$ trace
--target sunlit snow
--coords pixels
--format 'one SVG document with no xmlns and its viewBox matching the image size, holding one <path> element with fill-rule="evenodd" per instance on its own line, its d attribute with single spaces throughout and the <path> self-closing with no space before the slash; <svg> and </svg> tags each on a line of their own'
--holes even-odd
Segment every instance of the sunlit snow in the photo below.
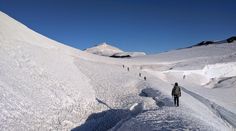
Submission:
<svg viewBox="0 0 236 131">
<path fill-rule="evenodd" d="M 158 130 L 231 130 L 236 129 L 236 42 L 228 43 L 215 44 L 171 51 L 159 54 L 132 57 L 128 59 L 113 58 L 96 55 L 67 46 L 38 34 L 0 11 L 0 130 L 70 130 L 77 131 L 100 130 L 116 130 L 125 131 L 131 130 L 135 131 Z M 182 95 L 180 98 L 180 107 L 174 107 L 171 95 L 171 90 L 174 82 L 178 82 L 182 90 Z M 123 53 L 117 48 L 112 46 L 112 50 L 105 52 L 109 56 L 115 53 Z M 102 44 L 103 48 L 110 45 Z"/>
</svg>

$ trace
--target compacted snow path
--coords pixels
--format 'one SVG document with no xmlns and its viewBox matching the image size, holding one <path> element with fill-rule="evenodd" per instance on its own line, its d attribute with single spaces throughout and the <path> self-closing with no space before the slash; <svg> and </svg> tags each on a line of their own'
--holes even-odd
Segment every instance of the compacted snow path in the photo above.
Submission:
<svg viewBox="0 0 236 131">
<path fill-rule="evenodd" d="M 140 70 L 131 67 L 129 72 L 126 67 L 124 68 L 120 65 L 114 65 L 103 63 L 96 63 L 96 66 L 93 66 L 95 62 L 88 61 L 81 59 L 76 59 L 75 63 L 80 70 L 89 78 L 93 86 L 96 93 L 95 96 L 98 103 L 98 108 L 93 112 L 98 112 L 90 115 L 85 122 L 81 125 L 71 130 L 75 131 L 96 130 L 100 131 L 105 130 L 121 130 L 119 131 L 128 130 L 175 130 L 173 129 L 182 130 L 187 130 L 185 129 L 194 130 L 220 130 L 226 128 L 218 128 L 213 126 L 218 122 L 213 123 L 212 125 L 203 120 L 196 112 L 183 103 L 180 107 L 174 107 L 172 100 L 170 96 L 165 94 L 162 90 L 158 90 L 160 86 L 164 87 L 168 85 L 162 81 L 158 80 L 147 73 L 143 72 Z M 143 80 L 143 76 L 147 76 L 147 81 Z M 142 77 L 138 77 L 140 72 L 142 73 Z"/>
<path fill-rule="evenodd" d="M 206 130 L 208 130 L 212 129 L 213 130 L 231 130 L 235 129 L 235 114 L 220 106 L 201 96 L 182 87 L 182 97 L 180 98 L 180 102 L 182 109 L 185 114 L 187 114 L 191 112 L 189 117 L 194 116 L 198 119 L 203 121 L 205 125 L 211 126 Z M 170 94 L 173 85 L 171 84 L 166 83 L 162 81 L 157 77 L 153 76 L 151 72 L 147 72 L 151 75 L 148 77 L 151 77 L 149 82 L 152 86 L 153 89 L 156 89 L 165 94 Z"/>
<path fill-rule="evenodd" d="M 140 96 L 145 97 L 149 97 L 155 101 L 156 107 L 157 108 L 151 109 L 147 109 L 138 115 L 127 120 L 121 124 L 121 123 L 110 130 L 129 131 L 133 131 L 154 130 L 216 130 L 218 129 L 210 125 L 204 121 L 200 119 L 195 116 L 195 112 L 193 111 L 189 108 L 185 106 L 176 107 L 172 105 L 174 104 L 170 98 L 159 91 L 154 89 L 149 85 L 149 87 L 145 89 L 144 88 L 140 94 Z"/>
</svg>

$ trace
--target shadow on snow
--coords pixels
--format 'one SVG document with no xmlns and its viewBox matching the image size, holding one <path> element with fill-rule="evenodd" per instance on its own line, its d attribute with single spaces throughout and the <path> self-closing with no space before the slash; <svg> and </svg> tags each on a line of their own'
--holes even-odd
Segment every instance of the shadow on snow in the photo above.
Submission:
<svg viewBox="0 0 236 131">
<path fill-rule="evenodd" d="M 152 88 L 147 88 L 143 89 L 139 95 L 139 96 L 146 97 L 150 97 L 155 101 L 157 106 L 160 107 L 166 106 L 170 107 L 174 106 L 173 101 L 169 98 L 168 98 L 161 93 L 160 91 L 156 90 L 155 90 Z"/>
<path fill-rule="evenodd" d="M 120 124 L 121 124 L 126 121 L 132 117 L 134 117 L 139 113 L 133 113 L 135 112 L 128 109 L 114 109 L 112 108 L 107 104 L 101 100 L 97 98 L 96 97 L 97 102 L 104 105 L 110 109 L 108 110 L 97 113 L 92 113 L 87 119 L 84 124 L 81 125 L 71 130 L 72 131 L 103 131 L 108 130 L 112 128 L 119 128 Z M 154 100 L 155 100 L 157 106 L 160 107 L 167 106 L 172 107 L 173 105 L 173 104 L 172 100 L 163 95 L 157 90 L 155 90 L 151 88 L 144 88 L 139 95 L 143 97 L 150 97 Z"/>
<path fill-rule="evenodd" d="M 110 129 L 116 125 L 119 122 L 124 119 L 125 119 L 133 113 L 130 110 L 126 109 L 113 109 L 104 102 L 103 101 L 96 98 L 97 101 L 102 104 L 108 107 L 110 109 L 108 110 L 97 113 L 94 113 L 90 115 L 87 119 L 84 124 L 73 129 L 70 131 L 104 131 Z"/>
<path fill-rule="evenodd" d="M 74 131 L 104 131 L 109 129 L 113 127 L 120 121 L 123 119 L 124 119 L 130 114 L 130 110 L 120 109 L 111 109 L 98 113 L 94 113 L 90 115 L 87 119 L 85 123 L 80 126 L 73 129 L 71 130 Z"/>
</svg>

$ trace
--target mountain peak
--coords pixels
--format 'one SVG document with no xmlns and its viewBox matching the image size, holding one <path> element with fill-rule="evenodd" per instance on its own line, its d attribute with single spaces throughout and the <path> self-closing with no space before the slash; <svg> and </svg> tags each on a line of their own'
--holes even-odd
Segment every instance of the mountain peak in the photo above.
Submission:
<svg viewBox="0 0 236 131">
<path fill-rule="evenodd" d="M 93 47 L 85 49 L 85 51 L 90 53 L 103 56 L 107 56 L 117 58 L 122 58 L 129 57 L 140 56 L 147 55 L 143 52 L 125 52 L 120 49 L 109 44 L 105 42 L 102 43 L 97 45 Z"/>
<path fill-rule="evenodd" d="M 109 44 L 105 42 L 103 42 L 103 43 L 95 45 L 94 47 L 89 48 L 85 49 L 85 51 L 91 53 L 104 56 L 112 56 L 113 54 L 123 52 L 122 50 Z"/>
</svg>

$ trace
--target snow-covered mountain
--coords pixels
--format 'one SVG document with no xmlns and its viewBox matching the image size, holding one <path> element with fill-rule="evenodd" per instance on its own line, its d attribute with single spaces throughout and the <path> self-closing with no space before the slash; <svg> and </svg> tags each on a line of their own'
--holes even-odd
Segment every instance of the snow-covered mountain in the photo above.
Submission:
<svg viewBox="0 0 236 131">
<path fill-rule="evenodd" d="M 112 56 L 114 54 L 123 52 L 121 49 L 114 47 L 106 43 L 102 43 L 102 44 L 97 45 L 93 47 L 85 49 L 85 51 L 91 53 L 103 56 Z"/>
<path fill-rule="evenodd" d="M 90 53 L 102 56 L 106 56 L 111 57 L 118 58 L 133 57 L 147 55 L 143 52 L 125 52 L 118 48 L 110 45 L 106 43 L 102 43 L 102 44 L 97 45 L 93 47 L 85 49 L 85 51 Z"/>
<path fill-rule="evenodd" d="M 186 48 L 190 48 L 200 46 L 205 46 L 213 44 L 219 44 L 230 43 L 234 43 L 232 42 L 236 41 L 236 36 L 233 36 L 225 40 L 215 41 L 203 41 L 192 46 Z"/>
<path fill-rule="evenodd" d="M 129 130 L 217 130 L 234 130 L 236 121 L 236 97 L 235 93 L 236 67 L 236 42 L 204 46 L 172 51 L 155 55 L 149 55 L 126 59 L 115 59 L 92 54 L 62 44 L 37 33 L 3 13 L 0 11 L 0 130 L 71 130 L 75 131 L 102 130 L 116 130 L 120 131 Z M 179 82 L 182 90 L 182 95 L 180 99 L 180 107 L 174 107 L 170 93 L 174 82 Z M 121 50 L 112 48 L 116 51 Z"/>
</svg>

